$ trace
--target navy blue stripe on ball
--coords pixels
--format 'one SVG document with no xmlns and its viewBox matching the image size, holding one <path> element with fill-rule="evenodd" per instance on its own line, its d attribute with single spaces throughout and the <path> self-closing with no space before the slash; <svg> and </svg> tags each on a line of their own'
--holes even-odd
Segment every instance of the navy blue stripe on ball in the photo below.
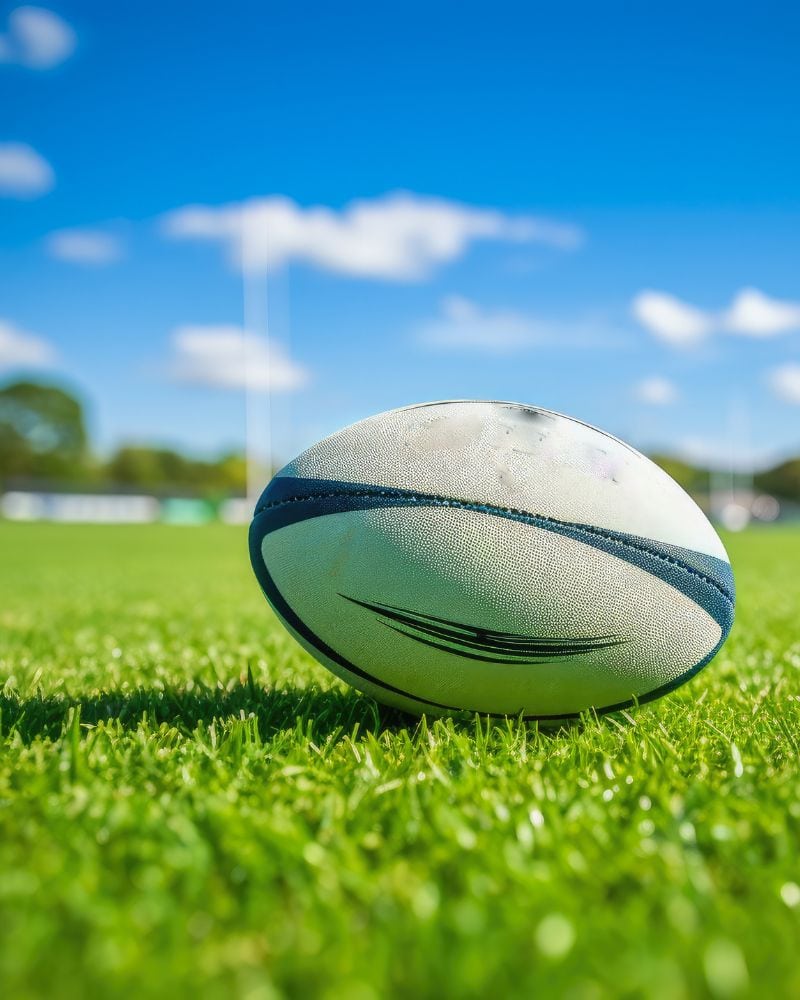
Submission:
<svg viewBox="0 0 800 1000">
<path fill-rule="evenodd" d="M 327 480 L 278 476 L 272 480 L 258 502 L 256 512 L 262 536 L 287 525 L 329 514 L 396 507 L 432 507 L 460 509 L 524 523 L 577 541 L 621 559 L 662 580 L 686 596 L 710 615 L 721 628 L 723 642 L 729 633 L 734 617 L 735 590 L 731 566 L 724 560 L 686 548 L 591 525 L 567 522 L 539 514 L 407 490 Z"/>
</svg>

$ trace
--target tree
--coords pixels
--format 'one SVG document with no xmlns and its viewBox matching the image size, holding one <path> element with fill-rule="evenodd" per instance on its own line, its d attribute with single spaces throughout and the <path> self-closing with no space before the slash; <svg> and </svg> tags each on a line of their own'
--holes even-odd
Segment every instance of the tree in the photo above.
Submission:
<svg viewBox="0 0 800 1000">
<path fill-rule="evenodd" d="M 85 477 L 88 470 L 87 436 L 82 406 L 79 400 L 61 387 L 20 381 L 11 384 L 0 390 L 0 475 L 4 480 L 13 476 L 59 480 L 76 481 Z"/>
<path fill-rule="evenodd" d="M 165 450 L 133 445 L 127 445 L 119 448 L 109 459 L 105 470 L 110 480 L 115 484 L 150 489 L 174 484 L 174 476 L 170 474 L 174 469 L 178 456 Z M 167 469 L 172 465 L 172 471 Z"/>
<path fill-rule="evenodd" d="M 757 488 L 780 498 L 800 502 L 800 458 L 795 458 L 787 461 L 773 468 L 757 474 L 754 478 L 754 483 Z"/>
<path fill-rule="evenodd" d="M 123 445 L 111 456 L 105 468 L 109 480 L 114 484 L 142 489 L 160 491 L 177 490 L 208 495 L 229 495 L 245 492 L 246 466 L 243 456 L 233 454 L 224 456 L 217 461 L 206 461 L 190 458 L 172 450 L 138 445 Z"/>
</svg>

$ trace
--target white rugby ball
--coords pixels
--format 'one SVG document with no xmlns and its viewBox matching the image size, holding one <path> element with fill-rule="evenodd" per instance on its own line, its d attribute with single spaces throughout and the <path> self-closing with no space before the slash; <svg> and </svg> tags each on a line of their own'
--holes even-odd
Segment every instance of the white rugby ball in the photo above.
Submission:
<svg viewBox="0 0 800 1000">
<path fill-rule="evenodd" d="M 585 710 L 610 711 L 663 696 L 698 672 L 718 651 L 732 626 L 735 596 L 731 567 L 721 540 L 693 500 L 661 469 L 623 442 L 585 423 L 547 410 L 507 402 L 457 401 L 425 404 L 387 412 L 347 427 L 309 448 L 275 475 L 258 502 L 250 532 L 251 561 L 264 594 L 293 637 L 326 667 L 364 693 L 409 712 L 441 715 L 464 711 L 552 720 L 573 718 Z"/>
</svg>

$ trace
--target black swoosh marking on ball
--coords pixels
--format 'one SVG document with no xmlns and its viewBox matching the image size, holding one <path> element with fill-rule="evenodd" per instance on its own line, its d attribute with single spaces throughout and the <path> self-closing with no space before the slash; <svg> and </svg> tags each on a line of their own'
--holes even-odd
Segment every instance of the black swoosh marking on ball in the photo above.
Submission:
<svg viewBox="0 0 800 1000">
<path fill-rule="evenodd" d="M 528 636 L 482 628 L 380 603 L 371 603 L 340 594 L 344 599 L 373 613 L 392 630 L 413 640 L 446 652 L 472 659 L 501 664 L 549 662 L 558 659 L 565 659 L 624 644 L 629 640 L 617 636 L 576 637 L 578 638 Z"/>
</svg>

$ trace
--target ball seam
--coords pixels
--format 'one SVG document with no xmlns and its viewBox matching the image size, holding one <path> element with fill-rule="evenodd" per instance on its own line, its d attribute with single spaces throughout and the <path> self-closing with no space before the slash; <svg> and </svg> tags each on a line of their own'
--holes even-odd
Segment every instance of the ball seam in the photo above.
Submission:
<svg viewBox="0 0 800 1000">
<path fill-rule="evenodd" d="M 734 607 L 734 599 L 720 584 L 697 570 L 674 558 L 628 541 L 623 541 L 602 528 L 558 519 L 544 514 L 535 514 L 524 510 L 496 505 L 481 504 L 428 494 L 420 495 L 389 489 L 353 489 L 299 495 L 257 505 L 253 516 L 260 515 L 268 510 L 312 500 L 331 499 L 342 497 L 385 497 L 391 499 L 402 499 L 412 505 L 445 507 L 489 513 L 506 514 L 566 527 L 579 532 L 604 538 L 621 547 L 642 552 L 699 579 L 713 588 Z"/>
</svg>

